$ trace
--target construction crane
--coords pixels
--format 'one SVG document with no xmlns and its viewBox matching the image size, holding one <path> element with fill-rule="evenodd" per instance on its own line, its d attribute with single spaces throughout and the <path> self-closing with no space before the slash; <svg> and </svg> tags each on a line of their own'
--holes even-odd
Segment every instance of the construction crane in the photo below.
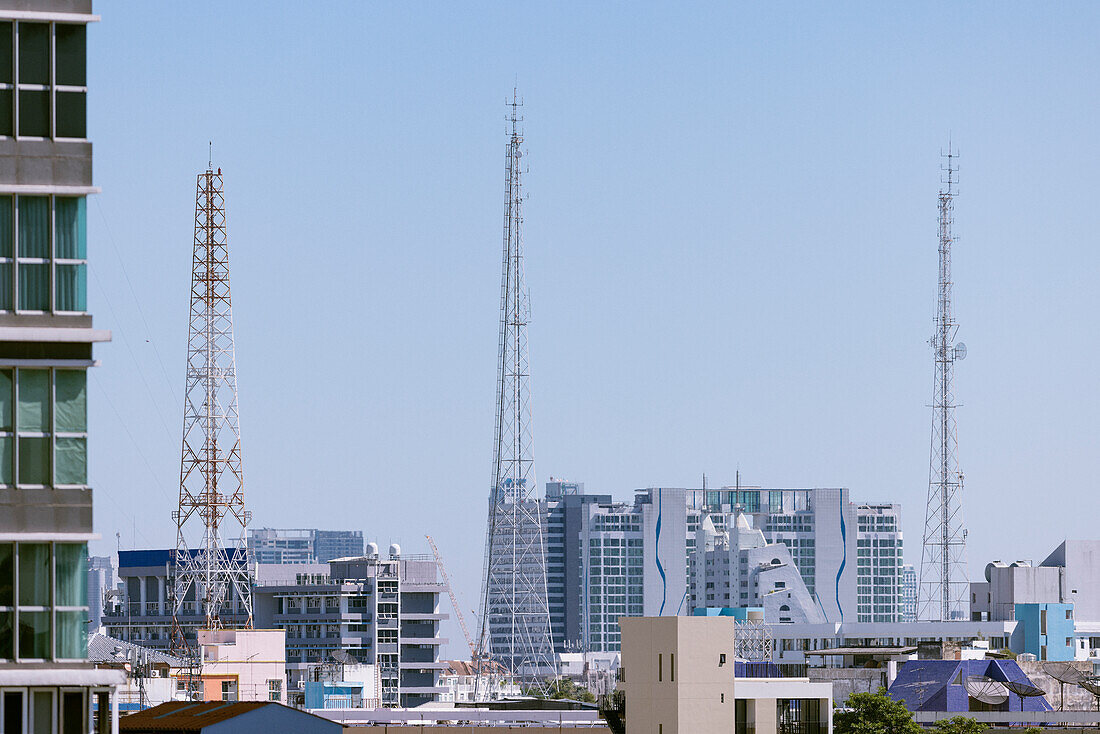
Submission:
<svg viewBox="0 0 1100 734">
<path fill-rule="evenodd" d="M 455 594 L 444 566 L 442 557 L 431 535 L 425 535 L 431 548 L 434 558 L 461 629 L 471 653 L 471 660 L 476 664 L 480 656 L 466 624 Z"/>
</svg>

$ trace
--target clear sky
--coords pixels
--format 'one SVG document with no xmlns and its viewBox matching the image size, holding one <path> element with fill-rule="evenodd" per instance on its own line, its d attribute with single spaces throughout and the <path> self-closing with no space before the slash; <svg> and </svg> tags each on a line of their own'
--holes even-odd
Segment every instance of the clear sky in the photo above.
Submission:
<svg viewBox="0 0 1100 734">
<path fill-rule="evenodd" d="M 1088 3 L 745 3 L 161 3 L 100 1 L 89 37 L 89 127 L 100 194 L 89 204 L 90 304 L 98 326 L 115 332 L 91 381 L 91 479 L 96 492 L 97 553 L 133 547 L 171 547 L 178 487 L 195 177 L 206 166 L 208 140 L 225 174 L 247 498 L 256 526 L 363 529 L 369 538 L 426 553 L 425 532 L 437 538 L 464 608 L 476 608 L 491 468 L 505 145 L 504 101 L 516 83 L 525 101 L 529 200 L 526 215 L 536 469 L 540 482 L 561 476 L 628 500 L 636 487 L 734 483 L 780 487 L 847 486 L 854 499 L 902 504 L 907 562 L 919 565 L 928 469 L 940 153 L 950 137 L 962 152 L 954 263 L 959 337 L 970 349 L 957 374 L 959 436 L 972 575 L 994 558 L 1040 560 L 1064 537 L 1097 537 L 1099 274 L 1100 5 Z M 461 654 L 458 626 L 448 623 L 451 654 Z"/>
</svg>

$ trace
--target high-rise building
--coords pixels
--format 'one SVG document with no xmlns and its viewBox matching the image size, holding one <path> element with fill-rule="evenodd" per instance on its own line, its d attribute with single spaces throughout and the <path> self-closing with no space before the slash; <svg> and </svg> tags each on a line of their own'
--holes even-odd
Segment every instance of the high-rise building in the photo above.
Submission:
<svg viewBox="0 0 1100 734">
<path fill-rule="evenodd" d="M 362 531 L 339 531 L 312 529 L 249 528 L 247 539 L 248 550 L 256 563 L 269 564 L 325 563 L 336 558 L 362 556 L 364 551 L 364 540 Z"/>
<path fill-rule="evenodd" d="M 314 530 L 314 553 L 317 563 L 326 563 L 331 560 L 339 558 L 363 556 L 364 550 L 364 540 L 363 531 Z"/>
<path fill-rule="evenodd" d="M 900 622 L 915 622 L 917 618 L 917 574 L 914 564 L 904 564 L 902 568 L 900 609 L 901 613 Z"/>
<path fill-rule="evenodd" d="M 119 672 L 94 670 L 87 662 L 86 631 L 89 614 L 87 544 L 93 536 L 92 491 L 88 479 L 87 369 L 93 365 L 93 344 L 110 340 L 110 332 L 95 329 L 87 305 L 87 196 L 97 192 L 92 179 L 92 146 L 86 131 L 86 25 L 97 20 L 89 0 L 0 0 L 0 539 L 0 697 L 4 731 L 25 731 L 33 715 L 35 731 L 90 731 L 92 715 L 100 719 L 99 726 L 110 727 L 112 688 L 123 679 Z"/>
<path fill-rule="evenodd" d="M 556 651 L 606 651 L 619 649 L 617 616 L 663 616 L 687 613 L 691 606 L 689 583 L 699 530 L 707 520 L 719 534 L 726 532 L 728 519 L 743 514 L 751 527 L 761 532 L 767 544 L 780 543 L 788 548 L 791 566 L 798 571 L 816 610 L 829 622 L 899 622 L 902 540 L 896 504 L 852 504 L 847 488 L 784 489 L 740 488 L 705 489 L 653 488 L 636 491 L 633 504 L 615 502 L 610 495 L 584 494 L 583 484 L 568 494 L 548 485 L 546 508 L 548 580 Z M 739 588 L 732 607 L 744 601 Z"/>
<path fill-rule="evenodd" d="M 691 614 L 700 608 L 733 608 L 758 607 L 763 609 L 765 622 L 780 624 L 804 623 L 817 624 L 826 622 L 825 617 L 812 598 L 787 546 L 781 542 L 767 542 L 762 531 L 752 527 L 746 514 L 724 517 L 726 530 L 718 531 L 710 515 L 703 518 L 690 559 L 689 590 L 687 613 Z"/>
</svg>

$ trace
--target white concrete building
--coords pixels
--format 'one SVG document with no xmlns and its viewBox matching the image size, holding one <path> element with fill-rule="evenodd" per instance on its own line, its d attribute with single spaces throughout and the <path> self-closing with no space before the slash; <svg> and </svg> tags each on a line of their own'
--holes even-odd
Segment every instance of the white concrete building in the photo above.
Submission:
<svg viewBox="0 0 1100 734">
<path fill-rule="evenodd" d="M 765 620 L 779 624 L 802 623 L 825 623 L 825 617 L 811 597 L 786 545 L 767 542 L 762 531 L 753 528 L 744 513 L 738 513 L 735 520 L 733 515 L 706 515 L 697 531 L 695 547 L 690 556 L 688 615 L 700 607 L 763 607 Z M 713 521 L 716 516 L 722 520 L 726 530 L 717 530 Z"/>
</svg>

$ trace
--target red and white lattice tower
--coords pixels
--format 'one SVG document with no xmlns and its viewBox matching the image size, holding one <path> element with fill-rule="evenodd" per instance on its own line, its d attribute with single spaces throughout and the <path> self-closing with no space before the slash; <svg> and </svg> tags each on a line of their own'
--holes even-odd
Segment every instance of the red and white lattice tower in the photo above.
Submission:
<svg viewBox="0 0 1100 734">
<path fill-rule="evenodd" d="M 180 480 L 179 507 L 173 514 L 178 528 L 171 593 L 173 610 L 172 649 L 183 652 L 191 650 L 191 628 L 215 629 L 228 626 L 251 628 L 253 616 L 250 564 L 245 538 L 251 514 L 245 509 L 229 266 L 222 173 L 211 166 L 197 177 L 193 262 Z"/>
</svg>

